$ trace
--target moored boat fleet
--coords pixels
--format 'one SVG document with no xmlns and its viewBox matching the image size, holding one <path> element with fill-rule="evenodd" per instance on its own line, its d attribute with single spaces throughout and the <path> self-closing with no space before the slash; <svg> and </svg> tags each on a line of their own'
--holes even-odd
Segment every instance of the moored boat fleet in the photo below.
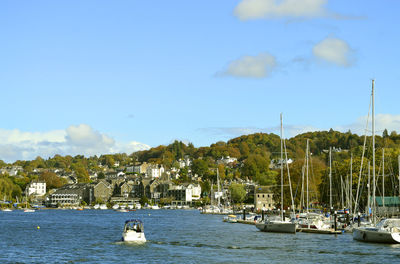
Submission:
<svg viewBox="0 0 400 264">
<path fill-rule="evenodd" d="M 355 197 L 353 197 L 352 184 L 348 185 L 346 192 L 349 209 L 344 211 L 344 214 L 339 215 L 333 210 L 331 182 L 332 177 L 331 154 L 331 149 L 329 152 L 329 164 L 330 170 L 329 174 L 330 188 L 329 193 L 331 213 L 330 215 L 320 213 L 310 212 L 308 207 L 309 203 L 307 194 L 306 210 L 295 211 L 294 206 L 290 180 L 289 167 L 287 167 L 289 180 L 290 192 L 292 200 L 292 212 L 289 218 L 284 217 L 283 209 L 280 211 L 280 215 L 265 217 L 263 212 L 262 220 L 255 223 L 256 227 L 261 231 L 267 232 L 290 233 L 302 232 L 326 234 L 339 234 L 342 232 L 347 232 L 352 233 L 354 240 L 363 242 L 396 244 L 400 242 L 400 218 L 394 214 L 389 215 L 387 211 L 377 212 L 376 199 L 375 193 L 377 189 L 376 184 L 377 184 L 375 164 L 375 131 L 374 108 L 374 81 L 373 79 L 371 96 L 372 108 L 372 181 L 373 189 L 372 187 L 373 198 L 370 197 L 370 169 L 368 164 L 368 181 L 367 186 L 368 192 L 366 214 L 362 215 L 359 200 L 361 196 L 360 185 L 362 174 L 362 163 L 364 158 L 365 148 L 365 141 L 361 162 L 360 174 L 358 180 L 358 185 Z M 384 180 L 384 149 L 382 149 L 382 194 L 381 198 L 384 210 L 385 209 Z M 283 160 L 283 153 L 287 153 L 286 150 L 282 130 L 282 115 L 281 117 L 281 160 Z M 283 207 L 283 162 L 281 162 L 281 207 Z M 307 158 L 309 149 L 307 140 L 306 160 L 308 173 L 308 162 Z M 228 221 L 226 222 L 241 223 L 236 217 L 230 216 L 236 221 Z M 350 165 L 350 173 L 352 176 L 352 169 Z M 400 194 L 400 184 L 397 191 Z M 307 191 L 308 189 L 308 175 L 307 176 Z M 342 206 L 344 203 L 344 198 L 342 198 Z M 287 165 L 287 155 L 285 159 Z M 400 166 L 400 156 L 399 158 L 399 168 Z M 351 177 L 350 182 L 354 182 Z M 400 174 L 399 176 L 399 185 L 400 183 Z M 372 206 L 369 202 L 372 201 Z M 304 209 L 304 206 L 299 207 Z"/>
</svg>

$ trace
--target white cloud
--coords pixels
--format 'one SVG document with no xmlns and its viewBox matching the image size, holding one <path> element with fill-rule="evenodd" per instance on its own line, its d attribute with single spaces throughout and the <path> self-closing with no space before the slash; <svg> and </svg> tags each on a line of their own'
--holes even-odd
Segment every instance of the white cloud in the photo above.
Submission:
<svg viewBox="0 0 400 264">
<path fill-rule="evenodd" d="M 234 11 L 234 14 L 241 20 L 260 19 L 287 18 L 303 18 L 326 17 L 340 17 L 330 12 L 326 8 L 327 0 L 283 0 L 279 1 L 275 0 L 242 0 L 237 6 Z"/>
<path fill-rule="evenodd" d="M 329 37 L 324 39 L 313 47 L 313 55 L 320 60 L 340 66 L 346 66 L 344 67 L 351 66 L 354 62 L 354 53 L 346 42 L 342 40 L 337 38 L 333 38 Z"/>
<path fill-rule="evenodd" d="M 148 150 L 150 147 L 150 146 L 139 142 L 133 141 L 131 141 L 126 144 L 116 143 L 116 147 L 117 148 L 113 149 L 112 153 L 116 153 L 120 152 L 125 153 L 132 153 L 138 151 L 144 150 Z"/>
<path fill-rule="evenodd" d="M 236 77 L 249 78 L 262 78 L 266 77 L 275 69 L 277 64 L 275 57 L 267 53 L 261 53 L 256 56 L 243 56 L 237 60 L 233 61 L 228 65 L 227 69 L 218 75 L 226 76 L 227 75 Z"/>
<path fill-rule="evenodd" d="M 8 162 L 12 162 L 16 160 L 31 160 L 39 156 L 46 158 L 54 156 L 55 154 L 66 155 L 83 155 L 88 156 L 124 152 L 129 154 L 135 151 L 151 148 L 148 145 L 134 141 L 127 143 L 121 142 L 117 142 L 112 138 L 104 134 L 94 130 L 89 126 L 85 124 L 81 124 L 77 126 L 71 126 L 64 130 L 58 130 L 43 132 L 23 132 L 17 129 L 11 130 L 0 129 L 0 159 Z"/>
<path fill-rule="evenodd" d="M 375 131 L 377 135 L 381 135 L 384 130 L 387 129 L 389 133 L 392 131 L 400 132 L 400 115 L 384 114 L 377 114 L 375 117 Z M 364 117 L 359 117 L 356 121 L 350 124 L 336 127 L 333 129 L 344 132 L 349 131 L 350 129 L 352 133 L 356 133 L 362 136 L 365 132 L 366 124 L 367 120 L 367 116 L 362 116 Z M 372 129 L 371 116 L 368 122 L 367 135 L 371 135 Z"/>
</svg>

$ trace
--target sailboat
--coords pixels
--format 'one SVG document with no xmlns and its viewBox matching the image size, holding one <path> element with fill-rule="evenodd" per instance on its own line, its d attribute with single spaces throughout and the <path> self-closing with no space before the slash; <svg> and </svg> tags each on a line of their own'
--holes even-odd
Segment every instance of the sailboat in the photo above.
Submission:
<svg viewBox="0 0 400 264">
<path fill-rule="evenodd" d="M 284 218 L 283 211 L 283 155 L 283 128 L 282 113 L 280 117 L 281 123 L 281 160 L 280 164 L 281 170 L 281 203 L 280 218 L 271 218 L 267 219 L 262 222 L 256 224 L 256 227 L 261 231 L 266 232 L 289 233 L 296 233 L 296 229 L 297 225 L 294 223 Z M 285 155 L 285 164 L 287 164 L 287 153 Z M 294 209 L 293 204 L 291 209 L 295 210 Z M 289 185 L 291 184 L 289 177 Z M 284 152 L 286 153 L 286 147 Z M 293 203 L 293 197 L 292 199 L 292 205 Z"/>
<path fill-rule="evenodd" d="M 25 192 L 26 196 L 26 200 L 25 209 L 22 211 L 29 213 L 35 212 L 35 210 L 30 208 L 28 208 L 28 199 L 27 192 L 28 194 L 28 189 L 26 189 Z"/>
<path fill-rule="evenodd" d="M 393 244 L 400 243 L 400 219 L 396 218 L 390 219 L 382 219 L 376 226 L 368 227 L 353 227 L 353 239 L 359 241 L 377 243 L 389 243 Z M 376 222 L 376 210 L 375 205 L 376 201 L 375 196 L 375 137 L 374 100 L 374 80 L 372 80 L 372 139 L 372 154 L 373 158 L 372 162 L 373 168 L 373 218 L 374 225 Z"/>
<path fill-rule="evenodd" d="M 7 212 L 11 212 L 13 210 L 7 207 L 6 208 L 2 208 L 1 211 Z M 8 203 L 6 199 L 6 197 L 5 195 L 3 201 L 6 205 Z"/>
<path fill-rule="evenodd" d="M 299 229 L 299 231 L 304 232 L 310 232 L 314 233 L 314 231 L 319 231 L 324 232 L 326 231 L 331 232 L 329 220 L 323 214 L 315 212 L 310 212 L 309 209 L 309 159 L 310 155 L 309 144 L 309 139 L 307 139 L 306 144 L 306 155 L 305 159 L 306 179 L 306 212 L 299 214 L 299 219 L 298 217 L 297 222 Z M 332 207 L 331 182 L 331 169 L 329 176 L 330 180 L 330 207 Z M 330 150 L 330 168 L 331 166 L 331 148 Z M 304 179 L 303 180 L 303 190 L 304 188 Z M 304 173 L 302 177 L 304 178 Z M 304 200 L 303 203 L 304 206 Z"/>
</svg>

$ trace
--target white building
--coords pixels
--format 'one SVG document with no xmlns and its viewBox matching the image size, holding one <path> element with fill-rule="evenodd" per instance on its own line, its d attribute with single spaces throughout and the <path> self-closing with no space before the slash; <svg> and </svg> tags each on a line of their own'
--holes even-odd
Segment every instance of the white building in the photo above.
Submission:
<svg viewBox="0 0 400 264">
<path fill-rule="evenodd" d="M 191 164 L 192 163 L 190 159 L 188 158 L 184 158 L 186 159 L 180 159 L 178 160 L 179 166 L 180 168 L 189 167 Z"/>
<path fill-rule="evenodd" d="M 190 193 L 191 191 L 191 200 L 199 200 L 201 196 L 201 188 L 200 184 L 189 184 L 187 187 L 187 191 L 188 189 Z"/>
<path fill-rule="evenodd" d="M 42 181 L 32 181 L 27 187 L 27 195 L 29 196 L 31 195 L 42 196 L 46 194 L 46 182 Z"/>
<path fill-rule="evenodd" d="M 147 177 L 153 178 L 152 179 L 161 177 L 165 170 L 163 166 L 153 165 L 149 165 L 151 166 L 148 166 L 146 171 Z"/>
<path fill-rule="evenodd" d="M 228 164 L 233 163 L 237 161 L 237 158 L 232 157 L 228 156 L 224 157 L 220 158 L 222 159 L 217 160 L 217 164 L 226 164 L 224 165 Z"/>
<path fill-rule="evenodd" d="M 195 200 L 199 200 L 201 196 L 201 186 L 198 184 L 190 184 L 186 185 L 180 185 L 174 186 L 168 190 L 168 194 L 169 196 L 174 197 L 173 203 L 178 204 L 186 204 L 190 203 Z"/>
<path fill-rule="evenodd" d="M 134 171 L 135 167 L 133 166 L 127 166 L 126 168 L 126 172 L 129 173 L 134 173 Z"/>
</svg>

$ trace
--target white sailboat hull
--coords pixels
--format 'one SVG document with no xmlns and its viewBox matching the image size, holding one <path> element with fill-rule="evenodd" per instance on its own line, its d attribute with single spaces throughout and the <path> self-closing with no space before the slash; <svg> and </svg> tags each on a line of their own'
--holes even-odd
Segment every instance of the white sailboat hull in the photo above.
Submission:
<svg viewBox="0 0 400 264">
<path fill-rule="evenodd" d="M 296 233 L 296 225 L 295 223 L 285 222 L 267 222 L 265 223 L 260 223 L 256 224 L 256 226 L 260 231 L 267 232 L 287 233 Z"/>
<path fill-rule="evenodd" d="M 392 232 L 379 230 L 376 228 L 361 227 L 359 228 L 353 228 L 353 239 L 356 240 L 365 242 L 380 243 L 388 243 L 393 244 L 400 243 L 400 232 Z"/>
</svg>

